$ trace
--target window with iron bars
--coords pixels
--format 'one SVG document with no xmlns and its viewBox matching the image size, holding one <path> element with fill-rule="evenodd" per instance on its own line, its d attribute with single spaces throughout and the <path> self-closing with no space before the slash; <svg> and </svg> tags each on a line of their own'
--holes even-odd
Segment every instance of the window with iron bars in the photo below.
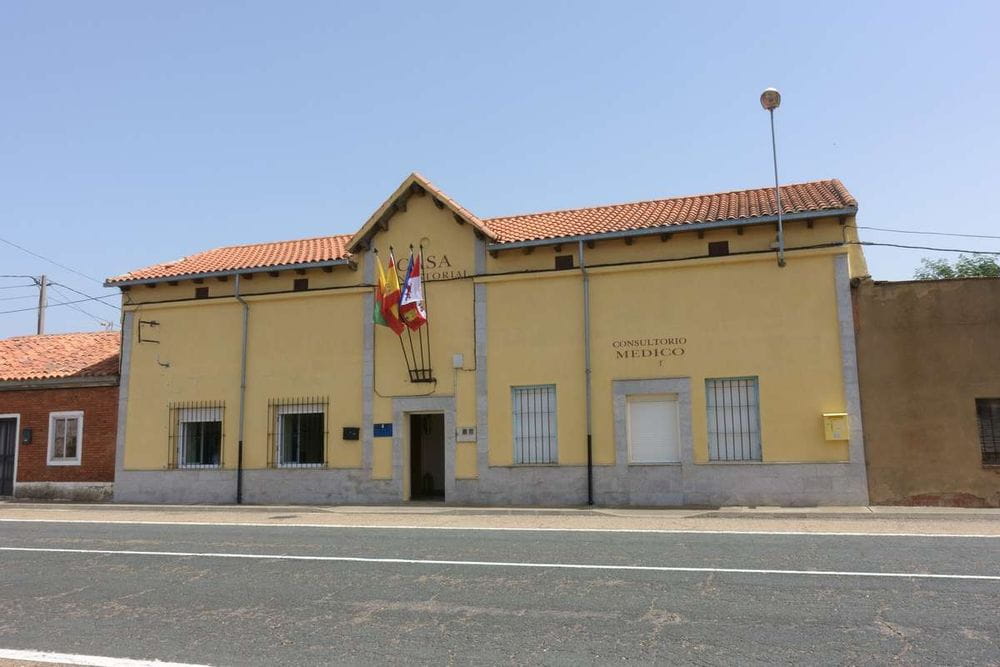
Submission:
<svg viewBox="0 0 1000 667">
<path fill-rule="evenodd" d="M 512 401 L 514 456 L 514 464 L 549 464 L 558 462 L 557 446 L 556 385 L 526 386 L 512 387 Z"/>
<path fill-rule="evenodd" d="M 982 456 L 982 464 L 987 465 L 1000 465 L 1000 398 L 982 398 L 976 400 L 977 418 Z"/>
<path fill-rule="evenodd" d="M 169 405 L 169 424 L 168 467 L 185 469 L 190 468 L 218 468 L 223 466 L 224 418 L 224 401 L 202 401 L 196 402 L 173 403 Z"/>
<path fill-rule="evenodd" d="M 327 465 L 327 446 L 328 440 L 327 419 L 329 402 L 327 397 L 308 397 L 304 398 L 280 399 L 269 399 L 269 430 L 268 437 L 269 467 L 290 468 L 321 468 Z"/>
<path fill-rule="evenodd" d="M 757 377 L 706 379 L 706 396 L 709 446 L 709 460 L 714 461 L 762 461 L 759 416 L 759 390 Z"/>
</svg>

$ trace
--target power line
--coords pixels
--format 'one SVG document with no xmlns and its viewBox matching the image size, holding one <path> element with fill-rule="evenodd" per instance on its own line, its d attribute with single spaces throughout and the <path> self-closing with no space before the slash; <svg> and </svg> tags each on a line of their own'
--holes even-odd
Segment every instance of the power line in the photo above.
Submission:
<svg viewBox="0 0 1000 667">
<path fill-rule="evenodd" d="M 896 233 L 926 235 L 931 235 L 970 238 L 995 239 L 1000 239 L 1000 236 L 992 235 L 985 235 L 954 233 L 927 231 L 907 230 L 893 229 L 876 227 L 849 225 L 847 226 L 857 229 L 871 230 Z"/>
<path fill-rule="evenodd" d="M 99 284 L 103 285 L 103 281 L 95 278 L 77 270 L 49 258 L 34 252 L 18 244 L 0 237 L 0 241 L 35 257 L 43 260 Z"/>
<path fill-rule="evenodd" d="M 7 297 L 0 297 L 0 301 L 9 301 L 25 299 L 36 299 L 38 295 L 30 294 L 26 295 Z"/>
<path fill-rule="evenodd" d="M 95 296 L 87 294 L 65 284 L 53 282 L 49 282 L 49 285 L 56 285 L 61 286 L 81 296 L 84 296 L 94 300 L 101 304 L 120 311 L 120 307 L 99 300 L 101 299 L 117 297 L 117 294 L 112 294 L 100 296 Z"/>
<path fill-rule="evenodd" d="M 73 309 L 93 319 L 103 326 L 113 326 L 113 322 L 103 319 L 85 310 L 84 309 L 69 302 L 58 302 L 53 305 L 68 305 Z M 54 283 L 49 284 L 60 294 L 67 298 L 72 298 Z"/>
<path fill-rule="evenodd" d="M 6 286 L 0 286 L 0 290 L 7 289 L 14 289 L 30 287 L 37 287 L 37 283 L 33 284 L 16 285 Z"/>
<path fill-rule="evenodd" d="M 943 252 L 950 252 L 974 254 L 1000 256 L 1000 251 L 988 251 L 950 248 L 944 248 L 910 245 L 878 242 L 864 241 L 849 241 L 848 244 L 871 246 L 880 246 L 909 249 L 916 249 Z"/>
<path fill-rule="evenodd" d="M 68 305 L 92 301 L 96 301 L 102 298 L 108 298 L 106 297 L 90 297 L 92 298 L 83 299 L 67 302 L 62 302 L 51 304 L 47 307 L 51 307 L 59 305 Z M 6 314 L 24 312 L 37 310 L 36 306 L 31 308 L 18 309 L 16 310 L 0 311 L 0 314 Z M 117 296 L 115 295 L 107 295 L 110 296 Z"/>
</svg>

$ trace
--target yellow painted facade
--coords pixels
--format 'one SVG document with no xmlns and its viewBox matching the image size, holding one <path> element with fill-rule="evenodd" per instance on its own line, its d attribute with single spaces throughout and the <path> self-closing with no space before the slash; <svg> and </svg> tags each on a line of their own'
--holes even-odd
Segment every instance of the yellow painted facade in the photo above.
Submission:
<svg viewBox="0 0 1000 667">
<path fill-rule="evenodd" d="M 857 464 L 858 444 L 825 439 L 823 413 L 851 412 L 845 362 L 844 312 L 837 295 L 844 279 L 867 273 L 855 236 L 853 215 L 786 222 L 787 266 L 778 268 L 772 246 L 776 225 L 768 223 L 640 236 L 579 242 L 553 240 L 537 247 L 504 249 L 481 237 L 472 224 L 457 222 L 455 212 L 427 195 L 413 197 L 351 255 L 352 265 L 257 273 L 238 282 L 248 310 L 243 468 L 247 485 L 268 483 L 251 475 L 273 468 L 270 401 L 321 397 L 327 402 L 324 470 L 354 471 L 350 500 L 365 499 L 366 482 L 391 484 L 388 498 L 410 498 L 408 427 L 399 415 L 407 401 L 443 400 L 449 414 L 447 500 L 476 500 L 477 484 L 492 489 L 482 501 L 521 502 L 516 489 L 496 490 L 500 485 L 546 485 L 542 477 L 499 478 L 529 468 L 584 469 L 588 459 L 582 251 L 589 278 L 592 460 L 597 487 L 613 489 L 631 474 L 655 474 L 621 464 L 621 438 L 616 433 L 615 386 L 632 381 L 684 379 L 689 385 L 691 473 L 750 475 L 746 467 L 780 470 L 788 464 Z M 221 472 L 236 470 L 238 459 L 242 307 L 235 297 L 236 273 L 225 277 L 130 286 L 123 294 L 124 309 L 131 319 L 124 428 L 121 473 L 165 472 L 156 483 L 188 488 L 193 500 L 202 497 L 181 479 L 188 471 L 170 470 L 170 404 L 198 401 L 225 402 Z M 404 261 L 411 245 L 423 245 L 428 338 L 435 383 L 410 383 L 399 338 L 388 329 L 371 325 L 373 245 L 385 261 L 390 247 Z M 761 460 L 734 465 L 710 461 L 705 389 L 708 378 L 758 378 Z M 558 463 L 542 466 L 514 464 L 512 387 L 555 384 Z M 727 240 L 729 256 L 708 257 L 707 244 Z M 375 437 L 371 424 L 394 424 L 393 436 Z M 554 270 L 555 257 L 571 255 L 573 268 Z M 453 437 L 463 427 L 475 429 L 475 442 Z M 308 290 L 291 291 L 294 279 L 308 278 Z M 608 502 L 640 502 L 608 491 Z M 601 481 L 617 466 L 623 471 L 614 483 Z M 359 428 L 359 439 L 344 439 L 344 428 Z M 195 288 L 208 286 L 208 298 L 194 299 Z M 801 468 L 826 480 L 824 468 Z M 847 267 L 847 275 L 838 275 L 838 261 Z"/>
</svg>

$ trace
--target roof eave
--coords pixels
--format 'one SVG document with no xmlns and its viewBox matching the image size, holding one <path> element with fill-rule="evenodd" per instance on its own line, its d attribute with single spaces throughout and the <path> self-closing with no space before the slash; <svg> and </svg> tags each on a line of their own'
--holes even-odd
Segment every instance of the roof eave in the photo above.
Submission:
<svg viewBox="0 0 1000 667">
<path fill-rule="evenodd" d="M 0 380 L 0 392 L 7 391 L 78 388 L 115 386 L 119 384 L 119 374 L 103 376 L 78 376 L 28 379 L 20 380 Z"/>
<path fill-rule="evenodd" d="M 404 209 L 406 202 L 414 192 L 414 186 L 433 197 L 453 214 L 482 234 L 486 239 L 496 241 L 497 234 L 481 220 L 436 186 L 417 172 L 412 172 L 368 219 L 351 238 L 346 247 L 352 253 L 368 247 L 370 240 L 382 227 L 383 222 L 400 210 Z"/>
<path fill-rule="evenodd" d="M 103 283 L 105 287 L 117 287 L 170 282 L 175 281 L 200 279 L 225 276 L 234 276 L 238 274 L 265 273 L 275 271 L 280 271 L 348 265 L 353 264 L 350 258 L 278 265 L 227 270 L 220 271 L 196 273 L 150 278 L 142 278 L 123 280 L 108 279 Z"/>
<path fill-rule="evenodd" d="M 698 222 L 589 234 L 487 244 L 487 250 L 494 251 L 579 242 L 609 240 L 621 238 L 647 236 L 750 226 L 772 223 L 778 220 L 778 215 L 729 219 L 711 222 Z M 856 215 L 857 206 L 834 209 L 796 212 L 781 215 L 782 221 L 824 218 Z"/>
</svg>

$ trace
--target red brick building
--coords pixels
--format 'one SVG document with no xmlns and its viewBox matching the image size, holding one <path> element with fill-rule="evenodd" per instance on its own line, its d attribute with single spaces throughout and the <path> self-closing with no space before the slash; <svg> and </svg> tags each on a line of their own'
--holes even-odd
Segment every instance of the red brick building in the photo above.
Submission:
<svg viewBox="0 0 1000 667">
<path fill-rule="evenodd" d="M 0 340 L 0 496 L 94 500 L 110 498 L 115 471 L 115 449 L 117 425 L 120 335 L 117 331 L 27 336 Z"/>
</svg>

